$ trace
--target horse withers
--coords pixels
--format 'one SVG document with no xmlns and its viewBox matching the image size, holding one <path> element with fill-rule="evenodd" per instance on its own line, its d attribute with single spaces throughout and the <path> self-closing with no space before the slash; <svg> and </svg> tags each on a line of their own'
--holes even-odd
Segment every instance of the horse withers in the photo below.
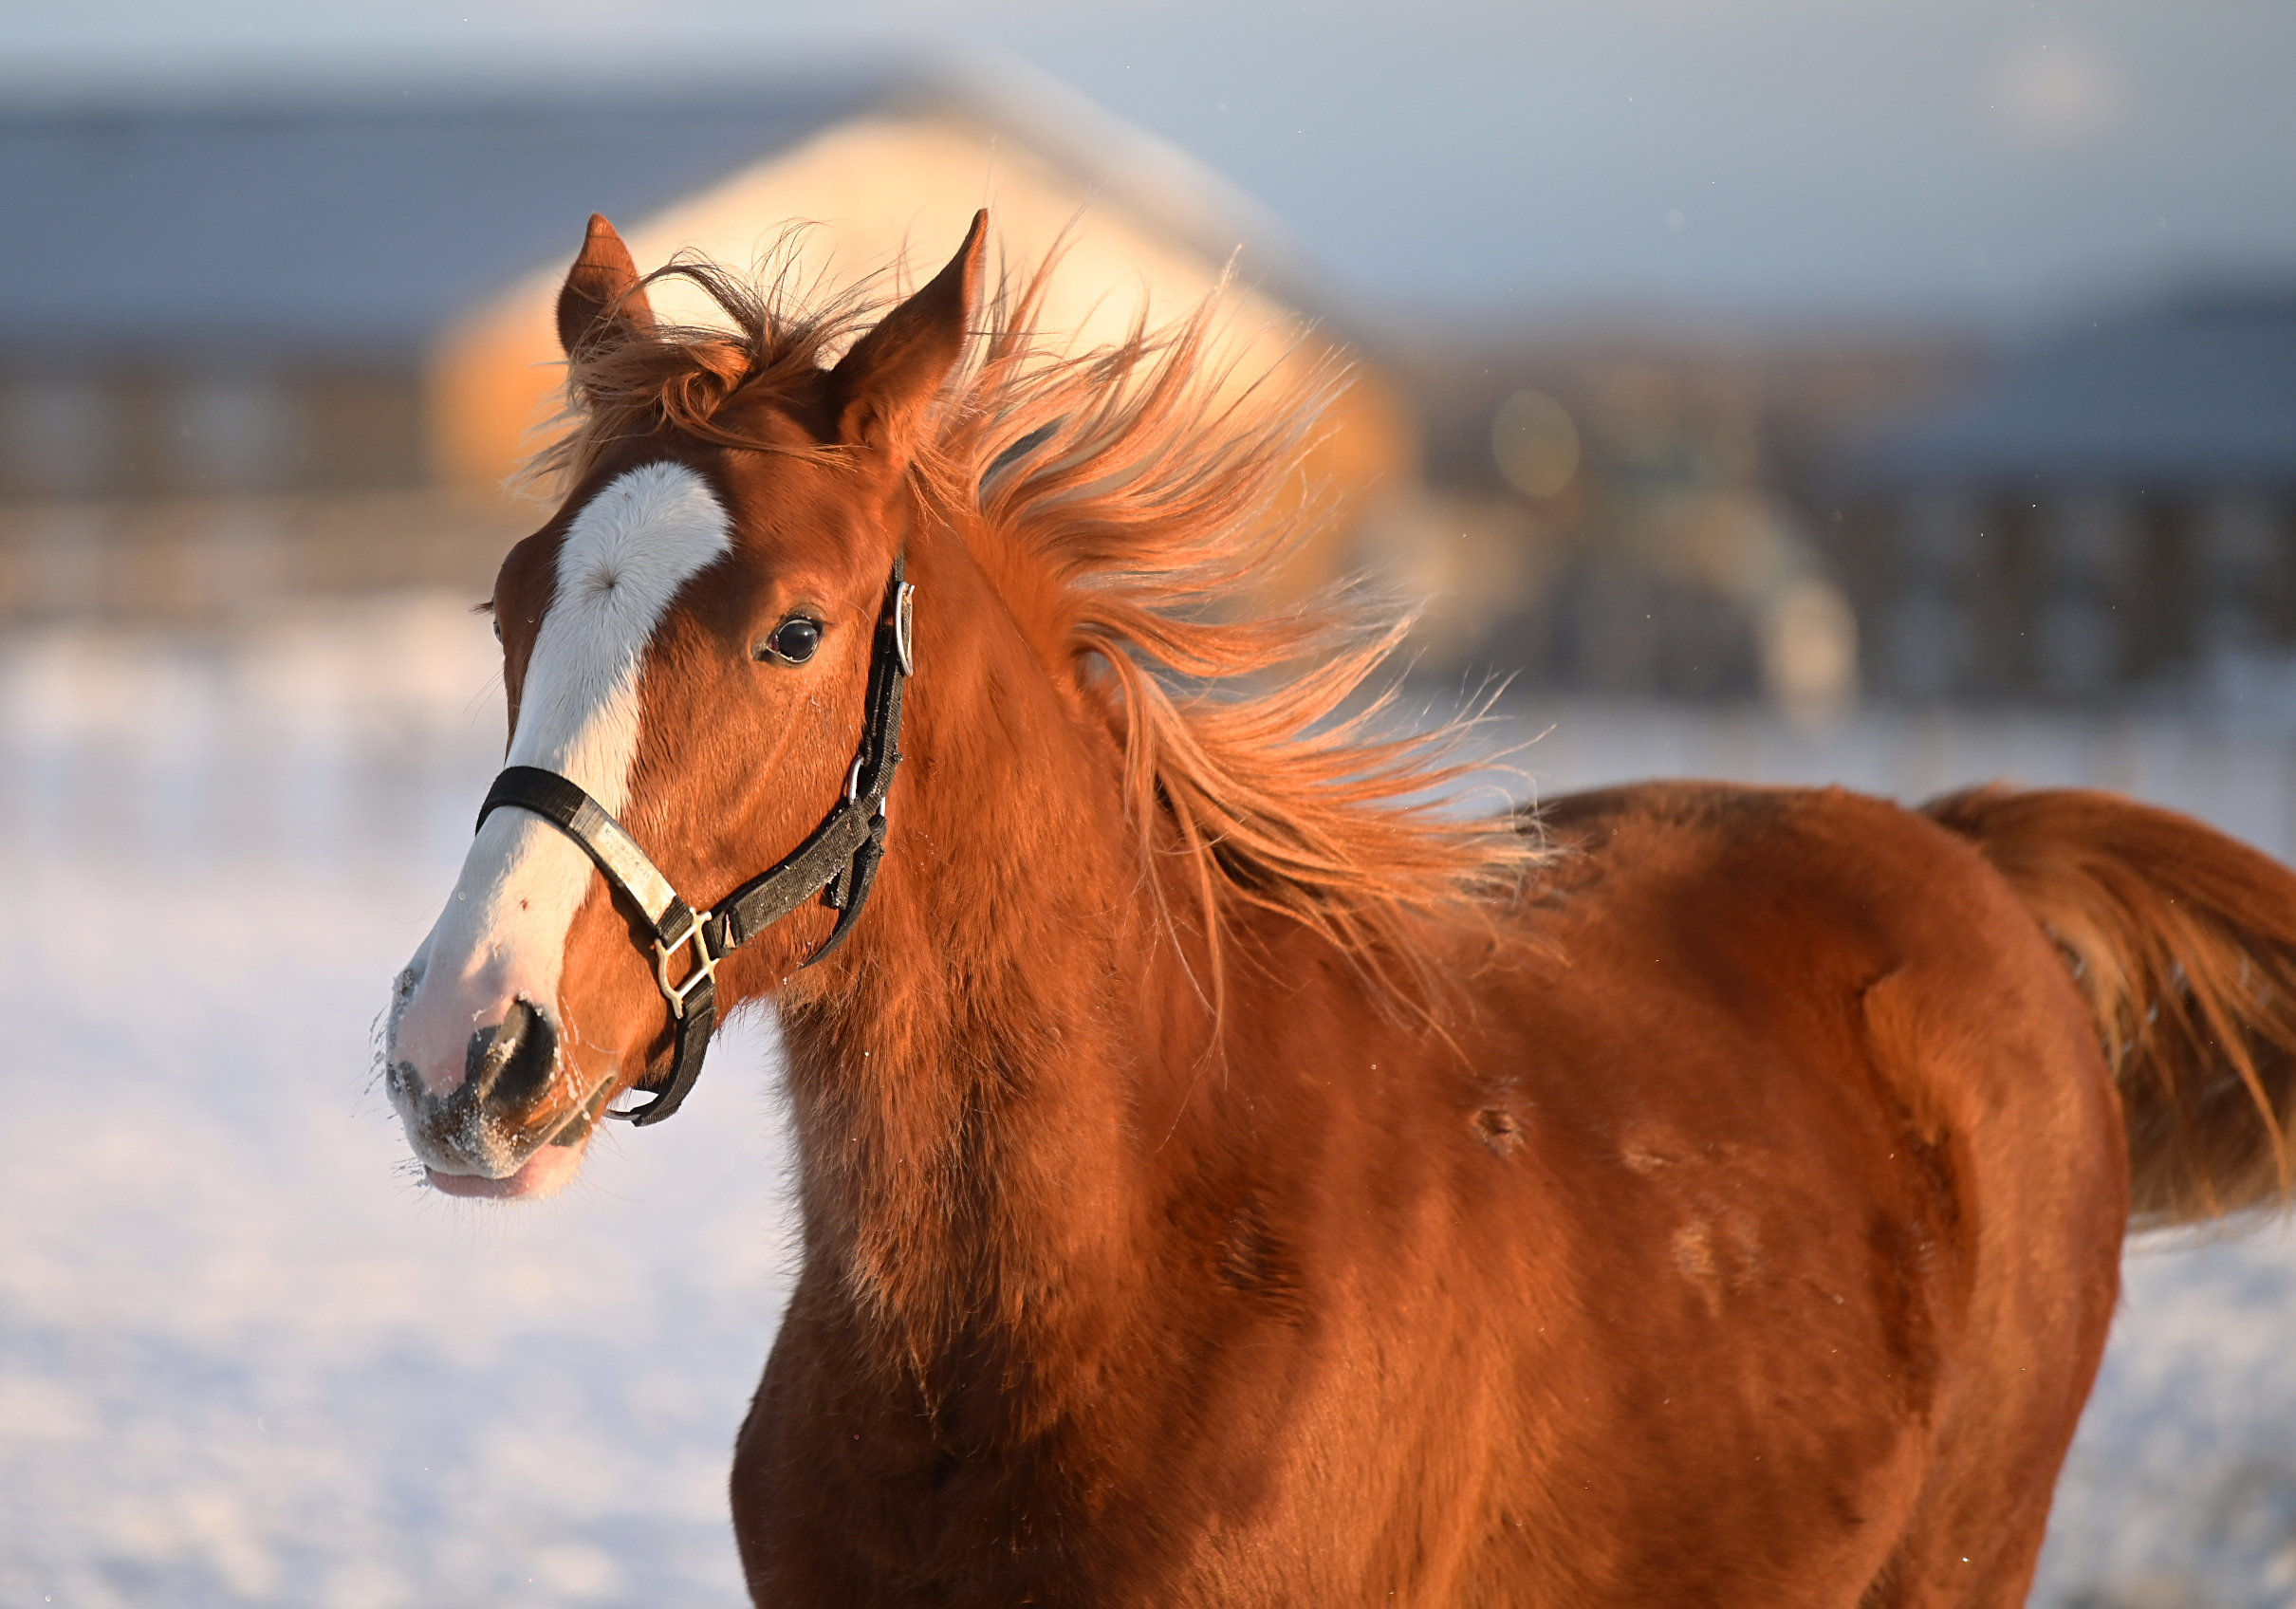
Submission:
<svg viewBox="0 0 2296 1609">
<path fill-rule="evenodd" d="M 760 1604 L 2007 1605 L 2021 1602 L 2114 1304 L 2125 1227 L 2247 1211 L 2285 1196 L 2296 1030 L 2296 877 L 2191 821 L 2096 793 L 1973 791 L 1916 811 L 1842 792 L 1651 784 L 1478 822 L 1432 804 L 1463 751 L 1337 712 L 1393 641 L 1323 608 L 1254 609 L 1250 583 L 1296 531 L 1300 406 L 1220 391 L 1206 321 L 1068 357 L 1030 338 L 1044 270 L 981 305 L 983 219 L 945 270 L 891 310 L 790 308 L 704 263 L 665 268 L 715 299 L 719 324 L 668 327 L 613 230 L 597 218 L 559 301 L 572 421 L 544 464 L 568 490 L 556 515 L 504 563 L 491 603 L 504 645 L 509 761 L 442 917 L 398 985 L 385 1054 L 389 1087 L 432 1183 L 466 1195 L 536 1195 L 563 1185 L 618 1100 L 658 1121 L 691 1086 L 720 1012 L 769 999 L 780 1019 L 797 1147 L 803 1267 L 733 1460 L 733 1522 Z"/>
</svg>

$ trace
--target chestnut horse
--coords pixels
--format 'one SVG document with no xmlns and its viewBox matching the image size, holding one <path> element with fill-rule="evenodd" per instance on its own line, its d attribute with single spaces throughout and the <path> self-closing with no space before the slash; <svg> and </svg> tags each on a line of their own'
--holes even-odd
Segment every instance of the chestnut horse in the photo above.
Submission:
<svg viewBox="0 0 2296 1609">
<path fill-rule="evenodd" d="M 651 1089 L 650 1120 L 683 1097 L 718 1008 L 770 1000 L 781 1023 L 798 1152 L 804 1267 L 733 1457 L 732 1518 L 750 1593 L 767 1605 L 2014 1605 L 2026 1595 L 2057 1473 L 2106 1339 L 2125 1228 L 2268 1206 L 2287 1190 L 2283 1129 L 2296 1088 L 2296 877 L 2191 821 L 2096 793 L 1974 791 L 1915 811 L 1841 791 L 1651 784 L 1478 822 L 1430 804 L 1460 756 L 1335 714 L 1386 646 L 1325 610 L 1249 608 L 1251 578 L 1297 524 L 1301 407 L 1221 391 L 1203 320 L 1076 357 L 1029 337 L 1045 270 L 982 304 L 983 219 L 938 277 L 880 317 L 854 299 L 808 313 L 699 262 L 663 269 L 715 298 L 721 324 L 668 326 L 613 230 L 598 218 L 559 300 L 573 423 L 546 458 L 568 495 L 503 564 L 491 604 L 503 642 L 510 760 L 444 915 L 398 984 L 384 1051 L 389 1086 L 432 1183 L 458 1194 L 535 1195 L 567 1179 L 610 1101 Z"/>
</svg>

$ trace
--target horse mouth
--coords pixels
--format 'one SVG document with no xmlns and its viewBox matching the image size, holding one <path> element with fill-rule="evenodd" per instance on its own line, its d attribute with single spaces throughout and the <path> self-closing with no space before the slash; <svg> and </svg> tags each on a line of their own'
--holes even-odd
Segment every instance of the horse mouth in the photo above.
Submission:
<svg viewBox="0 0 2296 1609">
<path fill-rule="evenodd" d="M 425 1164 L 426 1182 L 443 1194 L 465 1198 L 500 1200 L 537 1199 L 555 1193 L 578 1173 L 585 1146 L 545 1143 L 516 1172 L 501 1178 L 446 1171 Z"/>
<path fill-rule="evenodd" d="M 466 1083 L 441 1097 L 426 1093 L 410 1064 L 395 1063 L 387 1080 L 411 1144 L 430 1184 L 446 1194 L 502 1199 L 551 1194 L 574 1175 L 617 1085 L 613 1070 L 601 1075 L 584 1097 L 552 1114 L 542 1110 L 511 1115 L 494 1110 Z"/>
<path fill-rule="evenodd" d="M 412 1148 L 431 1186 L 450 1194 L 498 1199 L 539 1196 L 553 1193 L 572 1177 L 601 1118 L 618 1086 L 619 1066 L 607 1066 L 580 1082 L 580 1068 L 556 1042 L 523 1079 L 501 1078 L 483 1068 L 485 1046 L 474 1045 L 469 1076 L 447 1090 L 433 1091 L 416 1065 L 398 1053 L 395 1034 L 386 1052 L 385 1083 Z M 473 1039 L 482 1040 L 496 1030 L 487 1029 Z"/>
</svg>

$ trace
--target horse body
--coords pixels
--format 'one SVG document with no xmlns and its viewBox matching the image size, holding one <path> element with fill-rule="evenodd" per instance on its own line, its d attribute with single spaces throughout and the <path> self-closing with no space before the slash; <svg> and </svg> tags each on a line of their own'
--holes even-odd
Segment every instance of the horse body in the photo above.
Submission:
<svg viewBox="0 0 2296 1609">
<path fill-rule="evenodd" d="M 515 761 L 556 770 L 611 811 L 696 911 L 789 852 L 861 777 L 863 683 L 883 672 L 886 603 L 916 583 L 915 657 L 874 891 L 857 920 L 812 903 L 711 961 L 719 1000 L 774 1000 L 787 1053 L 805 1266 L 735 1452 L 733 1523 L 752 1595 L 771 1604 L 2008 1604 L 2021 1600 L 2110 1317 L 2132 1191 L 2148 1218 L 2196 1217 L 2273 1200 L 2287 1178 L 2279 1125 L 2296 1096 L 2296 877 L 2190 822 L 2089 795 L 1966 795 L 1918 813 L 1847 794 L 1654 784 L 1474 823 L 1412 803 L 1442 771 L 1329 715 L 1377 654 L 1227 702 L 1171 682 L 1254 676 L 1322 643 L 1313 620 L 1209 613 L 1255 556 L 1250 495 L 1285 471 L 1287 437 L 1190 401 L 1191 339 L 1030 370 L 1023 296 L 971 379 L 941 396 L 968 343 L 981 239 L 829 364 L 840 324 L 786 323 L 694 268 L 740 325 L 735 335 L 657 329 L 626 252 L 599 220 L 560 305 L 583 423 L 559 456 L 573 490 L 496 583 Z M 475 841 L 447 915 L 401 980 L 386 1047 L 390 1087 L 435 1183 L 465 1193 L 540 1193 L 563 1182 L 619 1091 L 661 1085 L 681 1040 L 640 919 L 547 821 L 498 810 Z"/>
<path fill-rule="evenodd" d="M 2048 943 L 1970 847 L 1915 815 L 1855 796 L 1674 787 L 1563 802 L 1546 819 L 1574 852 L 1493 934 L 1441 934 L 1473 995 L 1449 1050 L 1369 1009 L 1345 959 L 1296 929 L 1279 938 L 1231 1013 L 1225 1075 L 1195 1082 L 1191 1045 L 1157 1045 L 1186 995 L 1146 1001 L 1112 968 L 1101 1017 L 1122 1032 L 998 1068 L 1004 1108 L 976 1094 L 948 1102 L 981 1124 L 922 1150 L 1032 1162 L 971 1171 L 970 1246 L 927 1248 L 912 1204 L 869 1199 L 875 1170 L 816 1174 L 835 1150 L 806 1146 L 806 1215 L 910 1250 L 936 1281 L 967 1268 L 978 1283 L 924 1294 L 967 1315 L 916 1326 L 941 1344 L 916 1354 L 886 1345 L 910 1328 L 856 1295 L 834 1246 L 808 1242 L 807 1267 L 738 1448 L 736 1528 L 760 1602 L 1841 1603 L 1878 1601 L 2021 1602 L 2055 1474 L 2103 1345 L 2127 1210 L 2118 1113 L 2089 1015 Z M 850 1064 L 802 1013 L 784 1021 L 795 1085 Z M 908 1066 L 881 1086 L 903 1103 L 958 1068 Z"/>
</svg>

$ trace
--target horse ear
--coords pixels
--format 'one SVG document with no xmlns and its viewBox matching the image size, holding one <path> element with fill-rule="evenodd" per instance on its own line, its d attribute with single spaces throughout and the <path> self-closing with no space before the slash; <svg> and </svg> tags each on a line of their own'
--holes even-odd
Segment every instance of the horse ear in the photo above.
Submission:
<svg viewBox="0 0 2296 1609">
<path fill-rule="evenodd" d="M 559 294 L 555 316 L 563 350 L 572 359 L 609 337 L 626 338 L 652 333 L 655 321 L 629 250 L 605 216 L 591 214 L 584 243 Z"/>
<path fill-rule="evenodd" d="M 830 396 L 840 443 L 869 448 L 904 461 L 912 450 L 917 419 L 962 356 L 974 308 L 987 221 L 986 209 L 976 213 L 962 247 L 932 281 L 894 309 L 849 351 L 830 374 Z"/>
</svg>

